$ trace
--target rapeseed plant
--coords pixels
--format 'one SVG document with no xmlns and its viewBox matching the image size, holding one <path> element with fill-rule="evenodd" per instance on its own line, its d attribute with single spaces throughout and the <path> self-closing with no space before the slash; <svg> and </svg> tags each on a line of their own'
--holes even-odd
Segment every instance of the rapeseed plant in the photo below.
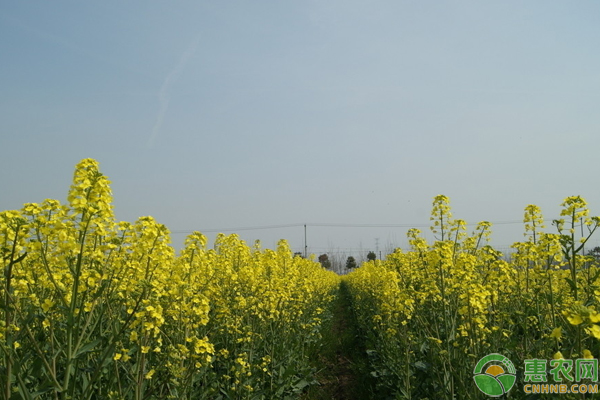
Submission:
<svg viewBox="0 0 600 400">
<path fill-rule="evenodd" d="M 25 204 L 20 211 L 0 212 L 0 266 L 4 272 L 0 282 L 0 399 L 193 399 L 214 399 L 225 396 L 231 399 L 282 398 L 302 390 L 312 373 L 307 354 L 319 346 L 319 332 L 339 281 L 337 275 L 323 269 L 313 260 L 294 257 L 286 241 L 281 241 L 276 251 L 249 247 L 236 235 L 218 235 L 214 249 L 206 249 L 207 238 L 198 231 L 186 237 L 184 249 L 177 255 L 171 246 L 168 228 L 147 215 L 132 223 L 115 221 L 109 180 L 101 173 L 95 160 L 86 159 L 77 164 L 66 206 L 55 200 Z"/>
<path fill-rule="evenodd" d="M 346 276 L 361 328 L 372 344 L 373 374 L 379 377 L 380 384 L 394 390 L 397 398 L 408 399 L 432 398 L 449 399 L 478 399 L 482 395 L 472 381 L 473 365 L 486 354 L 501 351 L 518 365 L 528 358 L 588 358 L 600 349 L 600 315 L 596 310 L 600 301 L 600 271 L 584 254 L 584 246 L 599 225 L 598 217 L 590 217 L 585 201 L 579 196 L 568 197 L 562 204 L 561 218 L 554 222 L 558 233 L 546 233 L 541 209 L 529 204 L 524 212 L 525 241 L 513 244 L 515 251 L 508 260 L 488 244 L 491 228 L 490 222 L 480 222 L 471 235 L 467 235 L 464 221 L 453 218 L 447 196 L 439 195 L 434 198 L 431 220 L 435 241 L 429 245 L 415 228 L 408 231 L 408 237 L 411 248 L 408 252 L 397 250 L 382 261 L 366 263 Z M 518 398 L 524 394 L 511 393 Z"/>
</svg>

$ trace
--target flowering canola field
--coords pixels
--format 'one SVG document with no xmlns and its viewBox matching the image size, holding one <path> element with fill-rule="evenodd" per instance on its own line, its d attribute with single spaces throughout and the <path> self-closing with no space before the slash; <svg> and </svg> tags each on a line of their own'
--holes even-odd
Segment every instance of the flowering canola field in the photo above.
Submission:
<svg viewBox="0 0 600 400">
<path fill-rule="evenodd" d="M 293 256 L 288 244 L 282 240 L 275 251 L 247 245 L 236 235 L 218 235 L 213 249 L 206 249 L 207 238 L 197 231 L 188 236 L 179 255 L 171 248 L 168 229 L 150 217 L 142 217 L 133 223 L 115 221 L 109 182 L 92 159 L 84 159 L 77 165 L 66 205 L 54 200 L 25 204 L 21 210 L 0 212 L 0 399 L 216 399 L 298 399 L 316 382 L 314 361 L 341 285 L 350 295 L 359 330 L 365 338 L 370 371 L 379 386 L 373 398 L 418 399 L 488 399 L 473 383 L 473 369 L 478 360 L 489 353 L 501 353 L 522 369 L 525 360 L 590 359 L 600 356 L 600 268 L 584 246 L 600 224 L 599 217 L 590 217 L 586 202 L 579 196 L 566 198 L 552 233 L 546 233 L 540 209 L 532 204 L 524 209 L 525 240 L 514 244 L 514 253 L 508 259 L 488 244 L 492 224 L 483 221 L 468 235 L 465 221 L 453 219 L 447 196 L 435 197 L 431 221 L 436 241 L 429 245 L 415 228 L 408 232 L 411 250 L 393 252 L 384 260 L 369 261 L 342 278 L 322 268 L 316 261 Z M 522 372 L 509 398 L 527 398 L 519 386 L 525 384 Z M 581 395 L 560 394 L 561 398 L 587 398 Z M 537 369 L 536 380 L 548 372 Z"/>
<path fill-rule="evenodd" d="M 586 255 L 586 244 L 600 223 L 599 217 L 590 217 L 586 202 L 578 195 L 564 200 L 560 217 L 553 222 L 555 233 L 546 233 L 540 209 L 533 205 L 526 206 L 524 215 L 525 241 L 513 244 L 514 252 L 508 260 L 488 244 L 490 224 L 482 221 L 471 234 L 467 234 L 465 221 L 453 219 L 448 198 L 441 195 L 434 199 L 432 215 L 432 229 L 437 239 L 429 245 L 415 228 L 409 231 L 410 251 L 397 250 L 383 261 L 369 261 L 346 276 L 344 282 L 349 286 L 360 327 L 368 337 L 373 373 L 384 387 L 401 399 L 490 399 L 478 389 L 473 380 L 474 367 L 483 356 L 492 353 L 500 353 L 510 359 L 517 368 L 517 384 L 509 394 L 509 398 L 590 398 L 580 394 L 541 395 L 527 397 L 522 387 L 528 382 L 552 382 L 548 360 L 559 359 L 591 359 L 600 357 L 600 271 L 596 258 Z M 536 359 L 537 373 L 524 378 L 524 361 Z M 563 383 L 572 383 L 567 378 L 559 376 Z"/>
<path fill-rule="evenodd" d="M 20 211 L 0 212 L 0 265 L 3 272 L 0 282 L 0 399 L 275 399 L 296 398 L 314 379 L 309 357 L 318 348 L 321 327 L 329 315 L 329 306 L 339 285 L 339 277 L 313 261 L 293 256 L 287 243 L 281 240 L 276 251 L 248 246 L 235 235 L 218 235 L 214 249 L 206 249 L 206 238 L 197 231 L 188 236 L 183 250 L 177 255 L 170 245 L 169 230 L 151 217 L 141 217 L 134 223 L 115 221 L 108 178 L 100 172 L 96 161 L 86 158 L 77 165 L 66 205 L 50 199 L 38 204 L 25 204 Z"/>
</svg>

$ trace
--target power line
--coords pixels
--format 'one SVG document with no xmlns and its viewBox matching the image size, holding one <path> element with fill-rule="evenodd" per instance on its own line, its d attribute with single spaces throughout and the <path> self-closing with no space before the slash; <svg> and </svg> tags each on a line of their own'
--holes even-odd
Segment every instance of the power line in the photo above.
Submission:
<svg viewBox="0 0 600 400">
<path fill-rule="evenodd" d="M 252 226 L 230 228 L 213 228 L 199 230 L 202 232 L 210 233 L 219 232 L 230 232 L 254 230 L 275 229 L 298 227 L 319 227 L 342 228 L 426 228 L 431 226 L 431 223 L 423 224 L 424 223 L 416 224 L 363 224 L 341 223 L 292 223 L 288 224 Z M 523 220 L 512 220 L 508 221 L 489 222 L 493 225 L 523 224 Z M 189 230 L 174 230 L 170 233 L 189 233 L 196 230 L 191 229 Z M 475 226 L 479 223 L 466 223 L 466 226 Z M 552 222 L 554 219 L 545 219 L 544 222 Z"/>
<path fill-rule="evenodd" d="M 202 232 L 211 232 L 209 233 L 218 232 L 231 232 L 238 231 L 255 230 L 272 229 L 276 229 L 294 227 L 299 227 L 305 224 L 282 224 L 280 225 L 276 225 L 254 226 L 247 227 L 227 228 L 218 228 L 220 229 L 213 228 L 209 229 L 205 229 L 199 230 Z M 194 231 L 198 231 L 198 229 L 194 230 L 176 230 L 170 232 L 172 233 L 189 233 Z"/>
</svg>

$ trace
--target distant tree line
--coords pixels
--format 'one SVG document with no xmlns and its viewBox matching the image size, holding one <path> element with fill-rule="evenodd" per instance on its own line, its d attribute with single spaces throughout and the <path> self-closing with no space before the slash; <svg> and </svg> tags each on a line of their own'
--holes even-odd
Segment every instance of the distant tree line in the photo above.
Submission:
<svg viewBox="0 0 600 400">
<path fill-rule="evenodd" d="M 330 269 L 332 268 L 332 264 L 329 258 L 328 254 L 321 254 L 318 258 L 319 263 L 324 267 L 322 268 Z M 346 261 L 346 269 L 350 270 L 359 267 L 358 263 L 353 256 L 349 256 Z M 377 257 L 375 252 L 371 251 L 367 254 L 367 260 L 370 261 L 376 260 Z M 296 254 L 299 255 L 299 253 Z"/>
</svg>

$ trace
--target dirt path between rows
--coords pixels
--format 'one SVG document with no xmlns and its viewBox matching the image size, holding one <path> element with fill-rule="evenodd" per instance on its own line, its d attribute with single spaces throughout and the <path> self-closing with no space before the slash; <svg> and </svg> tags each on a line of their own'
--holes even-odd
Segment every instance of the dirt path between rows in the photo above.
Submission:
<svg viewBox="0 0 600 400">
<path fill-rule="evenodd" d="M 340 287 L 339 295 L 335 302 L 333 310 L 333 318 L 329 332 L 323 332 L 325 346 L 319 357 L 320 370 L 317 377 L 320 384 L 310 392 L 304 400 L 367 400 L 373 398 L 374 388 L 374 383 L 369 371 L 367 355 L 364 341 L 359 333 L 347 287 L 343 282 Z"/>
</svg>

